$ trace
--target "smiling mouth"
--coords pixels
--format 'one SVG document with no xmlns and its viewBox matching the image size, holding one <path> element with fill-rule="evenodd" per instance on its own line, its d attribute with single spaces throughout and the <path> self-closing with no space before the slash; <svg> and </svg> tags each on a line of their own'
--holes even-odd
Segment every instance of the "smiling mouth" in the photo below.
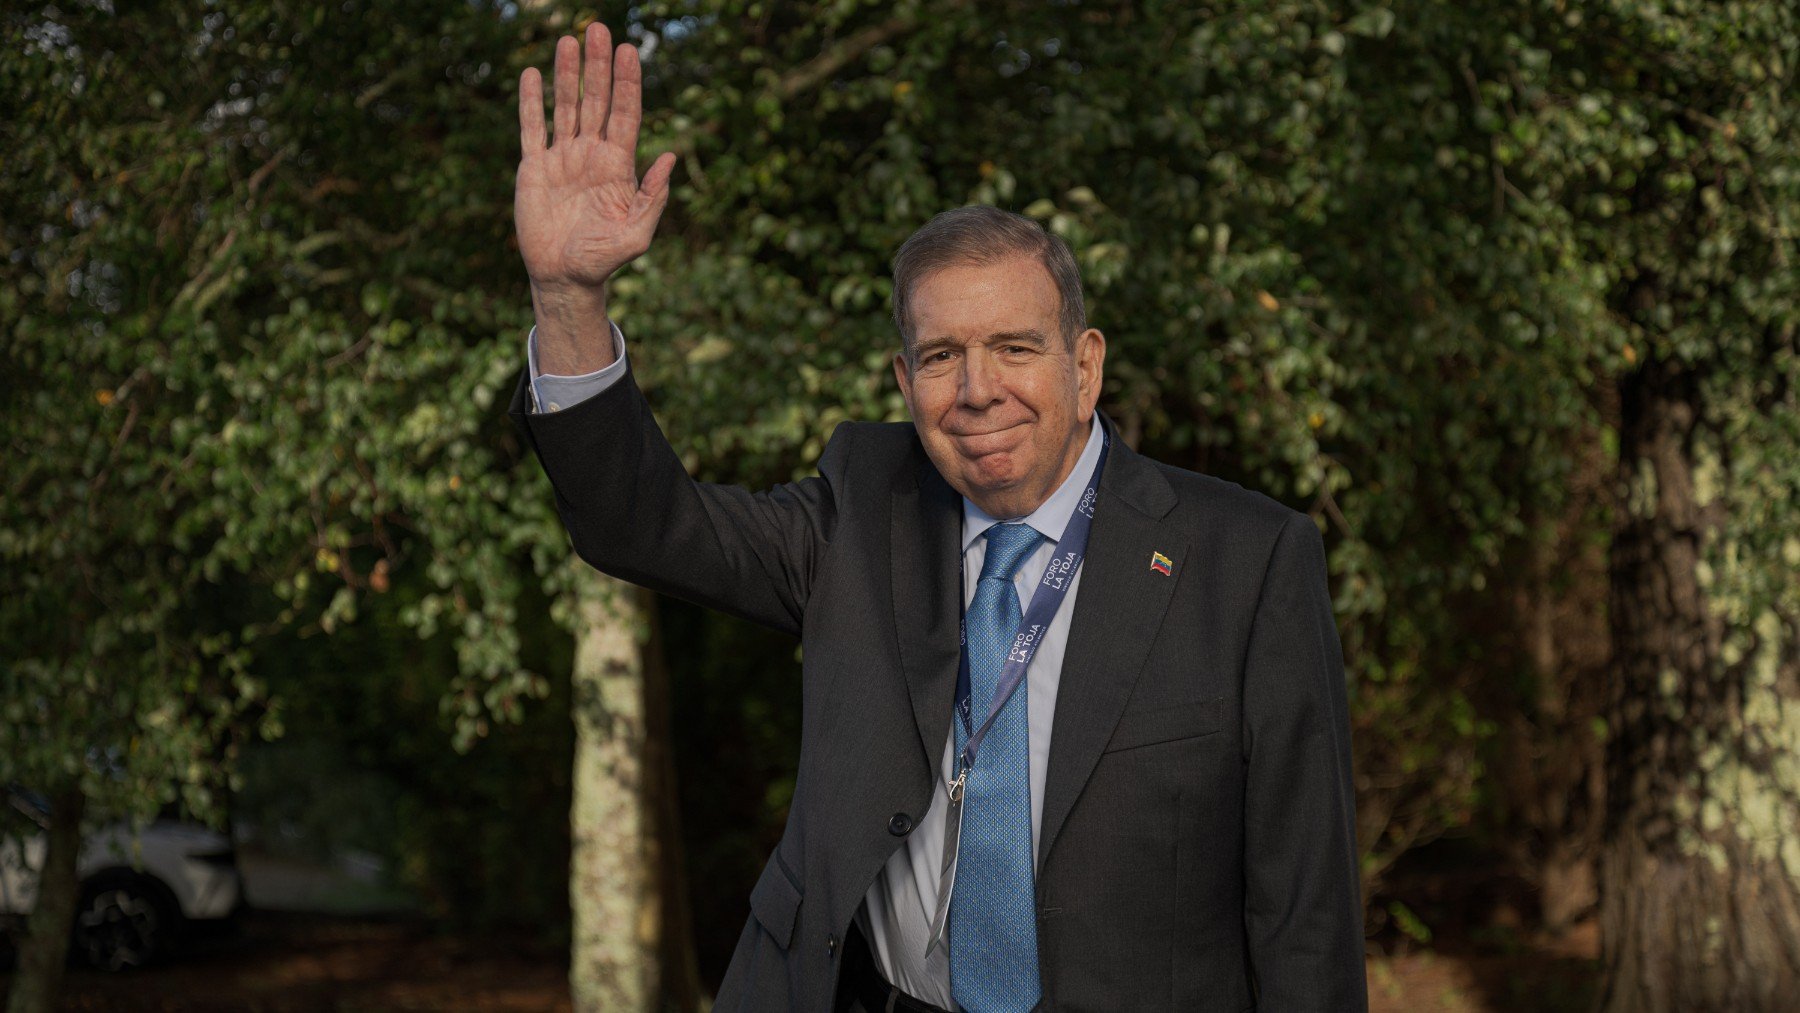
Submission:
<svg viewBox="0 0 1800 1013">
<path fill-rule="evenodd" d="M 1025 423 L 1019 423 L 1005 428 L 979 433 L 954 434 L 953 438 L 956 451 L 964 460 L 972 462 L 1017 452 L 1024 442 L 1024 436 L 1018 433 Z"/>
<path fill-rule="evenodd" d="M 1008 432 L 1021 426 L 1026 423 L 1021 422 L 984 432 L 957 432 L 951 434 L 960 439 L 973 439 L 996 436 Z"/>
</svg>

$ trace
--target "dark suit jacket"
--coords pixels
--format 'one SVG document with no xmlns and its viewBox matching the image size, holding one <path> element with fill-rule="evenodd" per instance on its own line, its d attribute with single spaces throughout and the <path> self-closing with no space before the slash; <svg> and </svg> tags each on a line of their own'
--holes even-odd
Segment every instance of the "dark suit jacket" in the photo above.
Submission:
<svg viewBox="0 0 1800 1013">
<path fill-rule="evenodd" d="M 1061 676 L 1043 808 L 1037 893 L 1043 1010 L 1362 1010 L 1366 1002 L 1344 675 L 1320 533 L 1309 518 L 1235 484 L 1161 464 L 1130 451 L 1104 416 L 1112 440 Z M 661 433 L 630 373 L 605 392 L 560 412 L 531 415 L 523 376 L 509 411 L 544 465 L 577 554 L 611 575 L 795 634 L 803 640 L 803 735 L 797 782 L 784 834 L 749 896 L 751 910 L 717 1000 L 716 1010 L 829 1010 L 848 928 L 868 888 L 903 838 L 889 831 L 896 813 L 918 819 L 934 795 L 934 768 L 947 738 L 958 659 L 961 500 L 931 464 L 910 424 L 846 423 L 835 429 L 813 477 L 764 492 L 693 482 Z M 1172 577 L 1151 570 L 1153 551 L 1173 560 Z"/>
</svg>

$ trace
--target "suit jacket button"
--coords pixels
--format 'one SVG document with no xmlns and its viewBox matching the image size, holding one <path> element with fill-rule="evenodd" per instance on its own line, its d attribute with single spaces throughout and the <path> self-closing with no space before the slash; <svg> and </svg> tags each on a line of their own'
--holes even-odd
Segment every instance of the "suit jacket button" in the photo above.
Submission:
<svg viewBox="0 0 1800 1013">
<path fill-rule="evenodd" d="M 914 826 L 913 818 L 902 812 L 894 814 L 890 819 L 888 826 L 889 832 L 895 836 L 903 837 L 910 833 Z"/>
<path fill-rule="evenodd" d="M 828 957 L 834 957 L 838 942 L 835 934 L 828 935 Z"/>
</svg>

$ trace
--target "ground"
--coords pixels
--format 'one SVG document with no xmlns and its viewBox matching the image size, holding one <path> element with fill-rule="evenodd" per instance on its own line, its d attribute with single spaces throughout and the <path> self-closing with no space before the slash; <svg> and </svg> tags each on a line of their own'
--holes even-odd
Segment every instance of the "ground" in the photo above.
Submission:
<svg viewBox="0 0 1800 1013">
<path fill-rule="evenodd" d="M 64 1010 L 166 1011 L 172 1013 L 309 1013 L 316 1011 L 550 1011 L 570 1009 L 562 956 L 521 946 L 515 941 L 444 936 L 420 919 L 253 912 L 243 915 L 235 931 L 196 940 L 181 954 L 145 970 L 113 975 L 72 967 L 64 985 Z M 0 989 L 11 976 L 0 976 Z"/>
<path fill-rule="evenodd" d="M 1458 942 L 1435 949 L 1372 957 L 1368 963 L 1368 982 L 1371 1013 L 1397 1013 L 1429 1010 L 1450 1013 L 1483 1013 L 1503 1011 L 1531 1011 L 1535 1013 L 1584 1013 L 1592 1007 L 1598 976 L 1598 932 L 1591 919 L 1560 938 L 1540 936 L 1512 938 L 1496 935 L 1479 946 Z"/>
<path fill-rule="evenodd" d="M 183 955 L 145 971 L 115 975 L 72 969 L 66 983 L 64 1009 L 182 1013 L 311 1013 L 315 1011 L 549 1011 L 570 1009 L 562 954 L 506 940 L 446 936 L 419 918 L 380 918 L 250 912 L 234 932 L 195 941 Z M 1560 939 L 1493 933 L 1472 941 L 1439 940 L 1435 949 L 1372 956 L 1369 965 L 1370 1006 L 1373 1013 L 1528 1011 L 1539 1013 L 1586 1010 L 1592 997 L 1597 936 L 1591 921 Z"/>
</svg>

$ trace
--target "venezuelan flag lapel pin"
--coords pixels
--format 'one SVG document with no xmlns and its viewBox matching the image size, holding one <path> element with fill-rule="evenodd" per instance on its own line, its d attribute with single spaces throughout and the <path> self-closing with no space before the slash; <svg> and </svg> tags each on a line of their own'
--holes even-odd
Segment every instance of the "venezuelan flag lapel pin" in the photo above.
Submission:
<svg viewBox="0 0 1800 1013">
<path fill-rule="evenodd" d="M 1153 552 L 1149 568 L 1154 571 L 1164 575 L 1172 575 L 1172 559 L 1159 552 Z"/>
</svg>

